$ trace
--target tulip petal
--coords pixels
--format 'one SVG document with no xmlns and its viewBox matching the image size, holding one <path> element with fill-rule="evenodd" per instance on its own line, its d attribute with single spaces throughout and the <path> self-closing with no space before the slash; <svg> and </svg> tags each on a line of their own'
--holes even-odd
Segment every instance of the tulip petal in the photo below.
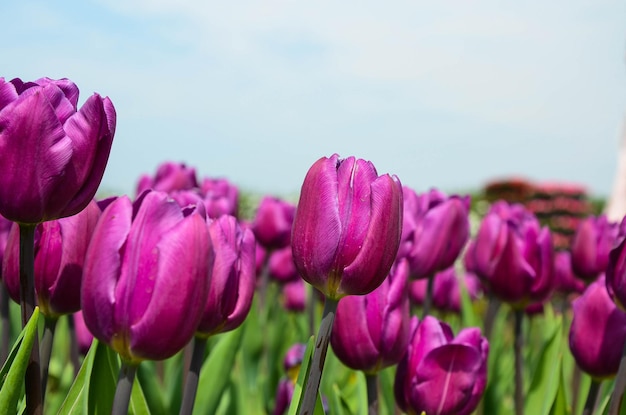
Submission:
<svg viewBox="0 0 626 415">
<path fill-rule="evenodd" d="M 18 98 L 18 94 L 14 85 L 10 82 L 5 82 L 4 78 L 0 77 L 0 112 L 6 106 L 10 103 L 14 101 Z"/>
</svg>

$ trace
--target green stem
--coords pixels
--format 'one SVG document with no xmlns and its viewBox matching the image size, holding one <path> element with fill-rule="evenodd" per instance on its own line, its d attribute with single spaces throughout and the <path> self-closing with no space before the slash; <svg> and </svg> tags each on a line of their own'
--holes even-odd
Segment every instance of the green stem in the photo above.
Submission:
<svg viewBox="0 0 626 415">
<path fill-rule="evenodd" d="M 524 415 L 524 399 L 523 366 L 523 357 L 522 353 L 523 347 L 523 341 L 522 324 L 524 315 L 524 311 L 521 309 L 517 309 L 514 311 L 515 321 L 515 338 L 514 342 L 515 364 L 515 415 Z"/>
<path fill-rule="evenodd" d="M 611 395 L 609 408 L 608 415 L 618 415 L 619 410 L 626 386 L 626 344 L 625 342 L 620 363 L 617 374 L 615 380 L 614 387 L 613 391 Z"/>
<path fill-rule="evenodd" d="M 71 313 L 67 315 L 68 328 L 70 339 L 70 359 L 74 368 L 74 375 L 77 376 L 80 368 L 80 363 L 78 346 L 78 342 L 76 336 L 74 317 Z"/>
<path fill-rule="evenodd" d="M 20 236 L 20 297 L 22 324 L 24 328 L 34 312 L 35 304 L 34 271 L 34 240 L 36 224 L 19 224 Z M 38 338 L 36 335 L 29 359 L 25 376 L 25 383 L 26 405 L 25 413 L 29 415 L 42 413 L 42 398 L 40 372 L 40 364 Z"/>
<path fill-rule="evenodd" d="M 321 322 L 317 337 L 315 341 L 315 346 L 310 366 L 310 371 L 309 376 L 305 385 L 299 413 L 301 415 L 310 415 L 314 413 L 315 406 L 320 384 L 330 338 L 330 336 L 339 300 L 326 298 Z"/>
<path fill-rule="evenodd" d="M 489 340 L 491 340 L 491 334 L 496 317 L 501 304 L 499 300 L 493 295 L 489 295 L 488 306 L 485 317 L 484 324 L 484 329 L 485 337 Z"/>
<path fill-rule="evenodd" d="M 204 360 L 207 338 L 194 337 L 193 344 L 193 352 L 185 384 L 181 408 L 179 414 L 182 415 L 188 415 L 192 414 L 199 381 L 199 374 Z"/>
<path fill-rule="evenodd" d="M 434 276 L 433 276 L 428 277 L 428 278 L 426 294 L 425 295 L 423 305 L 422 319 L 429 315 L 433 300 L 432 298 L 433 296 L 434 280 Z"/>
<path fill-rule="evenodd" d="M 597 380 L 592 379 L 589 389 L 585 406 L 583 411 L 583 415 L 593 415 L 601 382 Z"/>
<path fill-rule="evenodd" d="M 378 376 L 377 372 L 372 374 L 365 374 L 366 378 L 367 391 L 368 403 L 368 415 L 378 415 L 379 411 L 378 392 Z"/>
<path fill-rule="evenodd" d="M 0 362 L 5 362 L 8 356 L 10 348 L 10 326 L 9 303 L 10 300 L 6 286 L 4 281 L 0 281 L 0 323 L 2 326 L 0 353 Z"/>
<path fill-rule="evenodd" d="M 137 369 L 137 365 L 129 364 L 123 360 L 121 365 L 112 408 L 112 415 L 126 415 L 128 412 L 129 404 L 134 380 Z"/>
<path fill-rule="evenodd" d="M 58 318 L 50 318 L 46 316 L 44 319 L 44 329 L 40 348 L 41 366 L 42 399 L 45 399 L 45 397 L 50 360 L 55 330 Z"/>
</svg>

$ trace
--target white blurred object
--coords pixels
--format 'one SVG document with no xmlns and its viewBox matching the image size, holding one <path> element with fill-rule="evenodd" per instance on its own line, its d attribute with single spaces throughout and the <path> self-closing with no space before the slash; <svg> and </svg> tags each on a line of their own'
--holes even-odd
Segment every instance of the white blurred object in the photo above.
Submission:
<svg viewBox="0 0 626 415">
<path fill-rule="evenodd" d="M 617 167 L 611 194 L 605 209 L 605 212 L 609 220 L 614 221 L 621 221 L 626 214 L 626 117 L 625 115 L 622 131 L 622 135 L 619 146 Z"/>
</svg>

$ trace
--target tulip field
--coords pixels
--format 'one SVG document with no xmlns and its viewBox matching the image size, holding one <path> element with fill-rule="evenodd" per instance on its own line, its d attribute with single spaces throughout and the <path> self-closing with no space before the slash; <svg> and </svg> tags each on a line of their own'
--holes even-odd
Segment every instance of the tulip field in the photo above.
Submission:
<svg viewBox="0 0 626 415">
<path fill-rule="evenodd" d="M 155 172 L 136 178 L 134 195 L 97 195 L 115 135 L 116 115 L 112 101 L 95 93 L 79 108 L 77 87 L 72 81 L 44 78 L 31 82 L 0 78 L 0 252 L 2 260 L 0 414 L 250 414 L 513 415 L 626 414 L 626 221 L 612 222 L 574 185 L 515 183 L 493 184 L 483 193 L 453 196 L 435 188 L 419 194 L 392 173 L 379 174 L 373 163 L 353 156 L 314 155 L 297 198 L 246 194 L 225 177 L 200 176 L 197 168 L 178 161 L 164 161 Z"/>
</svg>

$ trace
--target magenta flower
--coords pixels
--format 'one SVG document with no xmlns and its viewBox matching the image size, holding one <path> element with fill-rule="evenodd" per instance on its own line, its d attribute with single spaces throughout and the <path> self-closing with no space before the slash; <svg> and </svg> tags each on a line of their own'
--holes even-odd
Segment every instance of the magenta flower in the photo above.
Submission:
<svg viewBox="0 0 626 415">
<path fill-rule="evenodd" d="M 374 165 L 370 162 L 352 157 L 342 160 L 335 154 L 329 158 L 323 157 L 310 168 L 304 180 L 294 222 L 292 244 L 294 261 L 303 279 L 332 299 L 338 299 L 347 295 L 365 295 L 380 285 L 389 272 L 397 253 L 402 229 L 402 187 L 397 177 L 388 175 L 378 176 Z"/>
<path fill-rule="evenodd" d="M 570 349 L 579 367 L 594 378 L 600 379 L 614 376 L 618 371 L 621 355 L 626 339 L 626 313 L 619 309 L 611 299 L 606 289 L 604 277 L 601 277 L 589 285 L 583 294 L 573 302 L 573 316 L 569 336 Z"/>
<path fill-rule="evenodd" d="M 90 241 L 100 215 L 100 210 L 96 202 L 92 201 L 84 210 L 73 216 L 51 221 L 43 222 L 37 226 L 35 237 L 34 283 L 39 306 L 43 314 L 48 317 L 56 318 L 62 315 L 76 312 L 81 309 L 80 297 L 83 269 L 87 248 Z M 10 296 L 15 302 L 20 303 L 20 274 L 19 265 L 20 237 L 19 226 L 15 223 L 11 229 L 3 263 L 3 275 Z"/>
<path fill-rule="evenodd" d="M 72 315 L 74 323 L 74 331 L 79 353 L 86 355 L 90 348 L 93 341 L 93 336 L 85 324 L 83 316 L 82 311 L 78 311 Z"/>
<path fill-rule="evenodd" d="M 412 331 L 408 348 L 397 369 L 394 388 L 397 404 L 403 411 L 413 414 L 419 414 L 423 411 L 430 415 L 467 415 L 475 410 L 483 394 L 487 381 L 487 362 L 489 348 L 487 340 L 482 336 L 478 328 L 465 328 L 455 337 L 448 325 L 428 315 L 419 325 L 416 317 L 412 321 Z"/>
<path fill-rule="evenodd" d="M 295 207 L 292 203 L 273 197 L 264 197 L 258 206 L 255 218 L 252 224 L 252 229 L 257 240 L 265 249 L 270 250 L 283 248 L 289 245 L 291 238 L 292 228 L 295 212 Z"/>
<path fill-rule="evenodd" d="M 222 178 L 205 178 L 202 182 L 200 189 L 207 209 L 207 215 L 211 218 L 217 218 L 222 215 L 238 216 L 239 198 L 239 192 L 238 188 L 227 180 Z"/>
<path fill-rule="evenodd" d="M 456 273 L 455 266 L 451 267 L 435 274 L 433 282 L 433 306 L 440 311 L 448 312 L 459 313 L 461 308 L 461 294 L 459 277 Z M 418 305 L 422 305 L 426 295 L 428 280 L 424 279 L 418 279 L 409 283 L 409 289 L 410 299 Z M 468 272 L 461 278 L 470 299 L 475 300 L 479 295 L 481 291 L 481 287 L 480 282 L 474 274 Z"/>
<path fill-rule="evenodd" d="M 209 229 L 215 253 L 211 283 L 207 300 L 204 306 L 202 317 L 197 329 L 196 336 L 201 337 L 208 337 L 215 334 L 232 330 L 241 325 L 250 310 L 256 281 L 255 270 L 256 263 L 255 256 L 256 251 L 254 235 L 250 229 L 242 229 L 238 223 L 236 217 L 224 215 L 212 222 Z"/>
<path fill-rule="evenodd" d="M 571 256 L 570 252 L 566 251 L 560 251 L 555 253 L 554 260 L 554 277 L 555 291 L 565 294 L 575 293 L 580 294 L 585 290 L 585 285 L 583 281 L 575 277 L 572 271 Z"/>
<path fill-rule="evenodd" d="M 288 311 L 297 312 L 301 312 L 305 311 L 307 302 L 307 292 L 305 283 L 300 277 L 291 281 L 284 283 L 281 288 L 282 291 L 283 303 L 284 308 Z"/>
<path fill-rule="evenodd" d="M 611 250 L 609 257 L 608 265 L 606 271 L 606 286 L 609 294 L 618 307 L 626 311 L 626 238 L 620 238 L 619 244 Z"/>
<path fill-rule="evenodd" d="M 476 273 L 496 296 L 517 308 L 525 308 L 528 304 L 545 301 L 553 288 L 553 251 L 551 235 L 547 227 L 541 228 L 537 219 L 521 205 L 510 205 L 502 201 L 493 204 L 481 224 L 476 237 L 468 252 L 473 257 L 469 262 Z"/>
<path fill-rule="evenodd" d="M 583 280 L 589 282 L 595 280 L 600 274 L 605 272 L 609 261 L 609 254 L 616 240 L 619 228 L 617 223 L 609 222 L 605 215 L 601 215 L 597 217 L 590 216 L 580 222 L 573 239 L 571 246 L 571 264 L 574 274 Z"/>
<path fill-rule="evenodd" d="M 388 276 L 377 289 L 364 296 L 346 296 L 339 303 L 331 335 L 331 345 L 337 357 L 348 367 L 368 373 L 376 373 L 382 369 L 398 363 L 407 347 L 410 326 L 409 302 L 407 290 L 409 271 L 408 262 L 404 259 L 397 263 Z"/>
<path fill-rule="evenodd" d="M 403 186 L 404 202 L 403 227 L 399 256 L 406 256 L 409 260 L 411 268 L 411 276 L 418 279 L 432 277 L 437 271 L 441 271 L 452 266 L 469 238 L 469 213 L 470 201 L 469 197 L 449 196 L 435 189 L 423 194 L 417 195 L 412 189 Z"/>
<path fill-rule="evenodd" d="M 280 283 L 285 283 L 297 279 L 301 279 L 294 263 L 291 246 L 286 247 L 272 252 L 268 262 L 268 271 L 271 278 Z"/>
<path fill-rule="evenodd" d="M 85 323 L 94 336 L 118 352 L 124 361 L 135 364 L 145 359 L 161 360 L 170 357 L 182 348 L 194 335 L 206 304 L 213 253 L 206 219 L 193 207 L 182 209 L 163 192 L 144 192 L 133 204 L 126 196 L 118 198 L 104 210 L 93 234 L 85 262 L 81 299 Z"/>
<path fill-rule="evenodd" d="M 140 195 L 146 190 L 151 189 L 168 193 L 180 190 L 189 190 L 198 188 L 198 182 L 195 168 L 190 167 L 183 163 L 165 162 L 158 166 L 155 176 L 143 175 L 139 180 L 135 194 Z"/>
<path fill-rule="evenodd" d="M 16 222 L 33 224 L 73 215 L 81 211 L 93 198 L 102 178 L 108 159 L 115 131 L 116 115 L 114 107 L 109 98 L 94 94 L 77 110 L 79 91 L 76 85 L 67 79 L 55 80 L 45 78 L 25 83 L 16 78 L 8 82 L 0 77 L 0 213 L 8 219 Z"/>
</svg>

